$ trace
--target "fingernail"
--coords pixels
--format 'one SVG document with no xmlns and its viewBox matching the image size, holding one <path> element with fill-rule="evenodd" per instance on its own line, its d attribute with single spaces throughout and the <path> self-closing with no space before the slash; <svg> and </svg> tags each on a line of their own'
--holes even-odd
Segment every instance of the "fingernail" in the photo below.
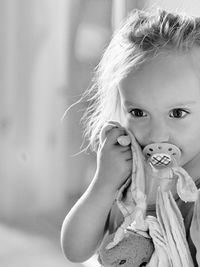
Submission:
<svg viewBox="0 0 200 267">
<path fill-rule="evenodd" d="M 123 146 L 128 146 L 131 142 L 130 137 L 128 136 L 121 136 L 117 138 L 118 143 Z"/>
</svg>

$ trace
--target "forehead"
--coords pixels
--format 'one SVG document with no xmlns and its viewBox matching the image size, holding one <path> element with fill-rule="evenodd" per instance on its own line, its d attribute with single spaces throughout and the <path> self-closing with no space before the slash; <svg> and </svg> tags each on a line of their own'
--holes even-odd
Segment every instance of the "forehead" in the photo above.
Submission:
<svg viewBox="0 0 200 267">
<path fill-rule="evenodd" d="M 200 69 L 198 65 L 200 50 L 199 48 L 193 48 L 192 50 L 186 53 L 180 52 L 163 53 L 157 56 L 153 59 L 145 64 L 139 69 L 135 72 L 130 72 L 126 78 L 121 82 L 120 87 L 120 93 L 122 97 L 122 100 L 135 100 L 142 101 L 149 100 L 150 97 L 155 100 L 159 98 L 162 99 L 167 97 L 168 101 L 173 101 L 173 99 L 178 98 L 187 99 L 196 97 L 197 89 L 200 93 L 199 86 Z"/>
</svg>

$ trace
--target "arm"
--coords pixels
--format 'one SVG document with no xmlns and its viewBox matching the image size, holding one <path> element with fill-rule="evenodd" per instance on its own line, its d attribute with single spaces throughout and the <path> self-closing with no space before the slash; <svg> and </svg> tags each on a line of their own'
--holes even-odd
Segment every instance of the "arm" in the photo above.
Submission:
<svg viewBox="0 0 200 267">
<path fill-rule="evenodd" d="M 124 147 L 120 146 L 116 141 L 118 137 L 125 134 L 125 130 L 122 128 L 112 128 L 107 134 L 107 136 L 102 146 L 97 155 L 97 168 L 95 176 L 93 180 L 86 191 L 74 206 L 65 218 L 62 228 L 61 235 L 61 243 L 64 254 L 70 260 L 74 262 L 81 262 L 86 260 L 93 255 L 101 242 L 107 228 L 106 224 L 110 210 L 114 200 L 117 189 L 122 185 L 129 176 L 131 172 L 131 151 L 130 146 Z"/>
<path fill-rule="evenodd" d="M 103 237 L 105 231 L 105 227 L 108 215 L 114 199 L 114 195 L 110 193 L 107 189 L 103 190 L 103 188 L 98 188 L 98 175 L 96 175 L 93 180 L 89 187 L 83 195 L 74 206 L 68 214 L 65 219 L 62 227 L 61 236 L 61 240 L 62 246 L 64 253 L 68 259 L 74 262 L 81 262 L 86 260 L 94 254 L 96 249 Z"/>
</svg>

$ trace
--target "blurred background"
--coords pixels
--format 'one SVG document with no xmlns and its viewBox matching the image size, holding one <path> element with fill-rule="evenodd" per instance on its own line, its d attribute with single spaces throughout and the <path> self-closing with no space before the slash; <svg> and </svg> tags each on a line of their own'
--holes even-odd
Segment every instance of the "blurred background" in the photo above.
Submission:
<svg viewBox="0 0 200 267">
<path fill-rule="evenodd" d="M 87 187 L 93 176 L 95 168 L 95 155 L 91 153 L 82 153 L 78 154 L 81 150 L 83 130 L 80 121 L 84 108 L 84 103 L 78 104 L 72 108 L 61 123 L 61 119 L 66 109 L 80 98 L 81 94 L 90 86 L 94 68 L 97 64 L 105 47 L 109 42 L 113 31 L 128 12 L 134 8 L 143 9 L 162 7 L 168 10 L 176 10 L 195 15 L 200 15 L 200 0 L 66 0 L 0 0 L 0 241 L 0 267 L 64 267 L 99 266 L 94 257 L 83 264 L 74 264 L 69 262 L 64 258 L 60 246 L 60 229 L 65 216 L 74 203 L 82 194 Z"/>
</svg>

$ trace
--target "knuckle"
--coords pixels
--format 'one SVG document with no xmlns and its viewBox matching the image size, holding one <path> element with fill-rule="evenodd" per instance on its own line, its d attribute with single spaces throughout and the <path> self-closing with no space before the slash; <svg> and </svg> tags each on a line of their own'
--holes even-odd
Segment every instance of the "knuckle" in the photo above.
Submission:
<svg viewBox="0 0 200 267">
<path fill-rule="evenodd" d="M 107 124 L 109 125 L 113 125 L 115 127 L 122 127 L 120 123 L 116 121 L 108 121 Z"/>
<path fill-rule="evenodd" d="M 109 133 L 111 137 L 116 138 L 120 136 L 123 136 L 125 134 L 125 130 L 123 128 L 119 128 L 115 127 L 115 129 L 114 127 L 110 133 Z"/>
<path fill-rule="evenodd" d="M 111 138 L 112 137 L 113 137 L 119 134 L 120 133 L 120 129 L 116 127 L 114 127 L 110 132 L 109 134 Z"/>
<path fill-rule="evenodd" d="M 100 133 L 100 142 L 102 145 L 106 138 L 109 141 L 113 141 L 113 139 L 117 139 L 120 135 L 126 135 L 126 131 L 119 123 L 115 122 L 109 122 L 105 124 L 105 125 L 102 129 Z M 116 141 L 117 143 L 117 140 Z"/>
<path fill-rule="evenodd" d="M 111 125 L 105 125 L 101 130 L 100 135 L 100 139 L 101 143 L 103 143 L 109 132 L 109 131 L 113 130 L 112 129 Z"/>
<path fill-rule="evenodd" d="M 103 142 L 106 138 L 109 139 L 118 131 L 118 128 L 115 126 L 109 125 L 107 125 L 103 127 L 100 133 L 100 139 L 102 144 Z"/>
</svg>

